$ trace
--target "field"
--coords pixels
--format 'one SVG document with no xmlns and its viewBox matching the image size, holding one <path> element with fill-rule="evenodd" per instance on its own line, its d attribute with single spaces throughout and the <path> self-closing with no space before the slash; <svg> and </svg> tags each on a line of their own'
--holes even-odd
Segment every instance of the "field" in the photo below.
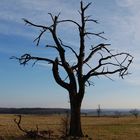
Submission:
<svg viewBox="0 0 140 140">
<path fill-rule="evenodd" d="M 103 117 L 97 118 L 99 117 L 93 117 L 83 116 L 82 119 L 82 125 L 84 133 L 84 134 L 88 134 L 93 140 L 140 140 L 140 118 L 135 118 L 131 116 L 127 117 L 114 118 L 112 117 Z M 49 129 L 53 130 L 56 134 L 60 134 L 58 130 L 61 128 L 61 124 L 60 126 L 62 116 L 60 115 L 48 115 L 50 116 L 44 115 L 23 115 L 22 120 L 22 125 L 24 129 L 36 129 L 36 123 L 38 126 L 40 131 L 41 130 L 45 130 Z M 21 140 L 23 135 L 23 134 L 17 127 L 13 120 L 17 117 L 14 115 L 0 115 L 0 140 L 4 139 L 5 140 L 14 140 L 16 139 Z"/>
</svg>

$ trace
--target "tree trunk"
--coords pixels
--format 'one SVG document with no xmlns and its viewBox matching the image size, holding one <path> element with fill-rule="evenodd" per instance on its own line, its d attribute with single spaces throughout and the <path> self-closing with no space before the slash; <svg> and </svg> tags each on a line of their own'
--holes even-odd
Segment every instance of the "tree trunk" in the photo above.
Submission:
<svg viewBox="0 0 140 140">
<path fill-rule="evenodd" d="M 81 111 L 80 113 L 81 107 L 81 102 L 83 101 L 81 101 L 76 98 L 72 98 L 74 97 L 70 98 L 70 104 L 71 110 L 70 125 L 69 135 L 72 136 L 82 137 L 83 135 L 82 129 L 81 126 L 81 116 L 80 118 Z"/>
</svg>

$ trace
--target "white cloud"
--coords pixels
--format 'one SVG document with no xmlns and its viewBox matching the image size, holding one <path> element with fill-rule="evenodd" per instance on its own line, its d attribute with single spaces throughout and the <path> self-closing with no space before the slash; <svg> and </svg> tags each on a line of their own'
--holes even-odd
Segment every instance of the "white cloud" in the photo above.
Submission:
<svg viewBox="0 0 140 140">
<path fill-rule="evenodd" d="M 50 0 L 52 1 L 46 0 L 40 0 L 42 1 L 34 0 L 35 1 L 30 0 L 26 0 L 22 1 L 14 0 L 13 1 L 5 0 L 0 3 L 0 26 L 0 33 L 2 34 L 23 35 L 29 37 L 29 34 L 27 34 L 27 30 L 24 30 L 24 22 L 20 19 L 25 18 L 39 24 L 45 24 L 47 25 L 50 21 L 50 16 L 47 14 L 50 12 L 54 14 L 59 14 L 57 13 L 62 12 L 62 15 L 60 15 L 64 18 L 70 17 L 71 18 L 75 18 L 76 20 L 75 13 L 75 12 L 79 13 L 72 8 L 74 7 L 72 7 L 65 2 L 67 1 L 62 0 L 63 2 L 61 3 L 56 0 Z M 32 31 L 31 34 L 33 33 Z"/>
<path fill-rule="evenodd" d="M 110 21 L 110 27 L 112 28 L 113 38 L 113 42 L 114 40 L 115 44 L 119 44 L 123 46 L 126 50 L 131 49 L 137 49 L 135 48 L 139 47 L 140 42 L 139 38 L 140 34 L 139 30 L 140 32 L 140 11 L 139 9 L 140 5 L 140 1 L 138 0 L 116 0 L 116 2 L 118 5 L 118 12 L 116 13 L 112 13 L 114 14 L 109 17 L 108 21 Z"/>
<path fill-rule="evenodd" d="M 117 4 L 122 7 L 129 7 L 133 6 L 139 2 L 139 0 L 116 0 Z"/>
<path fill-rule="evenodd" d="M 45 68 L 47 68 L 53 66 L 49 64 L 44 62 L 40 62 L 36 64 L 38 65 Z"/>
<path fill-rule="evenodd" d="M 136 86 L 140 86 L 140 79 L 135 77 L 132 77 L 127 80 L 126 81 L 129 85 Z"/>
</svg>

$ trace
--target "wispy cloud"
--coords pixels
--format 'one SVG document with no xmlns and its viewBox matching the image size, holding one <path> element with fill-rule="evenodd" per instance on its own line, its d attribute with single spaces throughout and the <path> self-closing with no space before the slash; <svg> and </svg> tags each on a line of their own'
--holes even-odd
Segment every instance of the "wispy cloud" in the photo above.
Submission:
<svg viewBox="0 0 140 140">
<path fill-rule="evenodd" d="M 129 12 L 124 14 L 126 15 L 122 16 L 123 13 L 119 13 L 121 14 L 114 16 L 116 17 L 112 17 L 113 20 L 111 21 L 114 21 L 114 24 L 116 28 L 115 33 L 119 33 L 118 34 L 117 38 L 121 40 L 121 38 L 124 39 L 125 43 L 127 47 L 131 45 L 135 48 L 136 47 L 139 45 L 140 41 L 139 38 L 140 34 L 139 30 L 140 32 L 140 11 L 139 9 L 140 5 L 140 1 L 138 0 L 116 0 L 116 2 L 122 11 L 120 12 Z"/>
<path fill-rule="evenodd" d="M 37 65 L 45 68 L 51 67 L 53 66 L 49 64 L 44 62 L 38 62 Z"/>
<path fill-rule="evenodd" d="M 66 2 L 65 0 L 61 0 L 61 2 L 56 0 L 41 0 L 41 2 L 37 0 L 32 1 L 30 0 L 26 0 L 22 1 L 14 0 L 13 1 L 5 0 L 0 3 L 1 7 L 0 12 L 0 32 L 1 34 L 22 36 L 30 38 L 34 36 L 36 31 L 29 27 L 24 27 L 24 24 L 21 18 L 26 18 L 36 23 L 45 24 L 49 23 L 50 19 L 48 12 L 50 12 L 54 14 L 56 14 L 60 12 L 62 13 L 60 17 L 67 19 L 69 18 L 72 19 L 78 20 L 78 13 L 77 9 L 79 8 L 79 4 L 80 0 L 76 1 L 72 0 L 71 2 Z M 122 11 L 118 11 L 118 13 L 110 12 L 109 13 L 108 17 L 105 18 L 107 27 L 111 29 L 109 42 L 110 40 L 112 45 L 112 46 L 118 50 L 131 52 L 134 56 L 135 57 L 134 62 L 135 67 L 139 70 L 139 66 L 140 60 L 136 56 L 139 49 L 140 39 L 139 41 L 140 31 L 139 33 L 140 27 L 140 18 L 139 20 L 140 14 L 139 8 L 140 6 L 140 1 L 138 0 L 116 0 L 116 6 L 118 6 Z M 67 42 L 71 42 L 75 48 L 79 45 L 76 41 L 78 38 L 75 39 L 75 36 L 71 34 L 73 34 L 73 28 L 71 28 L 67 29 L 64 25 L 63 30 L 66 34 L 62 36 L 66 39 L 64 43 Z M 122 16 L 122 14 L 124 9 L 130 13 Z"/>
<path fill-rule="evenodd" d="M 117 4 L 122 7 L 130 7 L 135 5 L 139 0 L 116 0 Z"/>
<path fill-rule="evenodd" d="M 139 36 L 140 38 L 140 13 L 139 9 L 140 5 L 140 1 L 138 0 L 116 0 L 117 8 L 118 6 L 117 12 L 114 12 L 110 13 L 110 16 L 106 17 L 106 22 L 108 22 L 106 25 L 106 27 L 110 27 L 111 32 L 109 32 L 109 40 L 114 48 L 119 51 L 124 51 L 128 52 L 134 56 L 134 61 L 129 72 L 133 73 L 129 77 L 125 79 L 125 82 L 132 85 L 136 85 L 139 86 L 140 84 L 140 77 L 139 73 L 140 69 L 140 60 L 139 55 L 140 51 L 139 47 L 140 41 Z"/>
<path fill-rule="evenodd" d="M 136 86 L 140 86 L 140 79 L 135 77 L 131 77 L 125 81 L 127 82 L 125 83 L 128 83 L 128 85 Z M 135 75 L 138 76 L 140 75 Z"/>
<path fill-rule="evenodd" d="M 1 6 L 0 13 L 0 33 L 3 34 L 10 34 L 21 35 L 26 34 L 26 30 L 22 29 L 25 27 L 22 27 L 23 23 L 22 18 L 26 18 L 35 22 L 39 24 L 48 24 L 50 20 L 50 18 L 48 14 L 50 12 L 54 14 L 58 14 L 60 11 L 62 14 L 61 16 L 64 18 L 68 18 L 68 17 L 77 19 L 76 18 L 75 15 L 75 10 L 74 12 L 73 7 L 69 6 L 64 0 L 60 3 L 59 1 L 55 0 L 50 1 L 48 0 L 41 0 L 41 2 L 37 0 L 32 1 L 30 0 L 19 1 L 15 0 L 11 1 L 5 0 L 0 3 L 0 8 Z M 4 25 L 3 23 L 4 21 Z M 28 34 L 27 35 L 28 37 Z"/>
</svg>

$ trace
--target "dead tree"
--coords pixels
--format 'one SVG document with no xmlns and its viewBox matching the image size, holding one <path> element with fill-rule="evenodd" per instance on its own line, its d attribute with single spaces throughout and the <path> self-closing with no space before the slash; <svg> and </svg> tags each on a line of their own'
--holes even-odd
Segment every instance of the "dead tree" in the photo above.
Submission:
<svg viewBox="0 0 140 140">
<path fill-rule="evenodd" d="M 103 36 L 103 32 L 96 33 L 92 31 L 89 31 L 87 27 L 88 27 L 89 23 L 93 23 L 97 24 L 99 22 L 91 18 L 91 16 L 87 15 L 86 12 L 89 7 L 91 3 L 84 5 L 81 0 L 80 5 L 79 15 L 81 20 L 78 22 L 72 19 L 68 19 L 60 20 L 60 14 L 53 16 L 53 14 L 49 13 L 52 23 L 51 25 L 40 25 L 32 22 L 26 19 L 23 19 L 26 24 L 34 27 L 40 30 L 39 34 L 35 40 L 37 46 L 39 45 L 42 37 L 46 32 L 50 34 L 55 44 L 47 44 L 46 47 L 47 49 L 52 48 L 57 52 L 57 57 L 55 53 L 53 60 L 48 57 L 43 57 L 33 56 L 30 54 L 25 54 L 20 57 L 12 57 L 18 60 L 21 65 L 26 65 L 29 61 L 33 60 L 34 64 L 39 61 L 43 61 L 49 63 L 52 67 L 52 72 L 56 83 L 68 91 L 70 102 L 71 114 L 69 135 L 74 136 L 84 136 L 81 128 L 81 124 L 80 113 L 81 105 L 85 92 L 85 87 L 92 85 L 92 78 L 96 77 L 103 76 L 110 78 L 109 75 L 118 73 L 121 78 L 128 74 L 128 68 L 132 62 L 133 58 L 130 54 L 125 52 L 117 53 L 113 52 L 110 48 L 110 44 L 102 43 L 98 44 L 94 44 L 88 45 L 86 40 L 90 38 L 91 39 L 94 37 L 98 37 L 104 40 L 107 40 Z M 80 44 L 76 47 L 80 49 L 77 51 L 71 46 L 65 43 L 63 39 L 59 37 L 57 30 L 58 25 L 64 24 L 63 23 L 73 24 L 73 26 L 77 29 L 79 37 L 78 43 Z M 69 59 L 67 55 L 70 51 L 75 58 L 75 62 L 73 63 L 68 60 Z M 59 72 L 60 68 L 67 74 L 65 80 Z M 84 71 L 85 68 L 89 70 Z M 96 60 L 96 64 L 93 64 L 95 61 Z"/>
<path fill-rule="evenodd" d="M 69 120 L 70 116 L 69 118 L 69 112 L 66 112 L 66 116 L 62 117 L 61 120 L 61 126 L 59 130 L 59 131 L 61 134 L 61 138 L 65 139 L 69 134 Z"/>
<path fill-rule="evenodd" d="M 100 117 L 101 115 L 101 109 L 99 104 L 98 107 L 96 111 L 97 111 L 97 116 Z"/>
<path fill-rule="evenodd" d="M 21 120 L 22 116 L 21 115 L 17 115 L 18 119 L 14 119 L 15 124 L 18 126 L 19 130 L 23 132 L 23 134 L 24 132 L 26 136 L 30 138 L 35 138 L 39 137 L 39 132 L 38 134 L 39 130 L 38 132 L 38 126 L 36 126 L 36 130 L 28 130 L 24 129 L 21 125 Z"/>
<path fill-rule="evenodd" d="M 42 138 L 47 139 L 45 138 L 51 139 L 53 135 L 53 131 L 49 129 L 50 130 L 45 130 L 39 131 L 38 126 L 39 125 L 36 125 L 36 129 L 34 130 L 28 130 L 23 128 L 21 124 L 21 122 L 22 116 L 20 115 L 15 115 L 19 118 L 14 119 L 14 121 L 20 131 L 22 131 L 27 137 L 32 138 Z"/>
<path fill-rule="evenodd" d="M 137 109 L 133 109 L 129 111 L 135 118 L 138 118 L 139 114 L 139 111 Z"/>
</svg>

